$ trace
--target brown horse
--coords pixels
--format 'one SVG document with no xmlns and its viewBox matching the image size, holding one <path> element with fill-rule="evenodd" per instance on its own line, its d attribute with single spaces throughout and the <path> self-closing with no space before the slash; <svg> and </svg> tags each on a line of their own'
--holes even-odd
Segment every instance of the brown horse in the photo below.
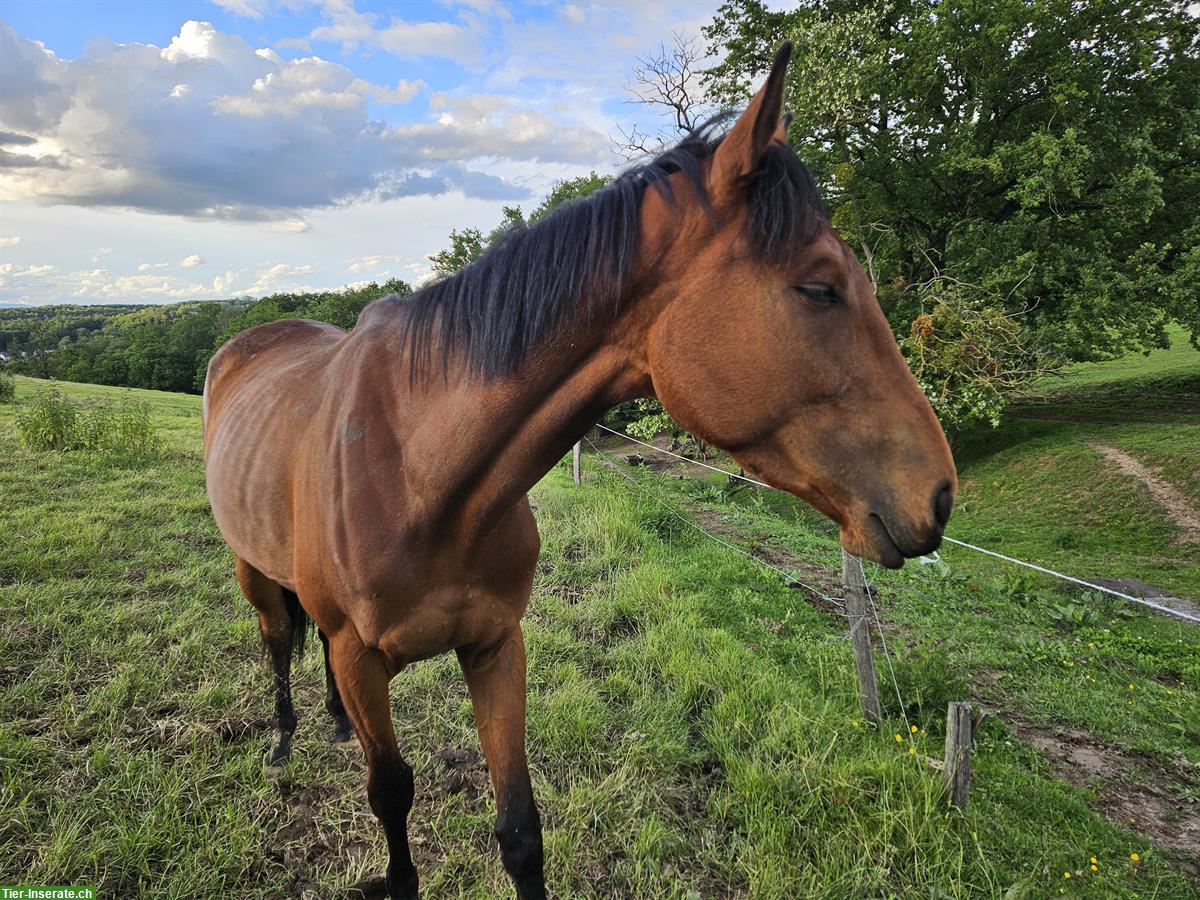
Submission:
<svg viewBox="0 0 1200 900">
<path fill-rule="evenodd" d="M 605 410 L 628 399 L 655 395 L 683 427 L 729 452 L 748 472 L 809 501 L 839 524 L 846 549 L 893 567 L 938 545 L 953 502 L 956 472 L 938 421 L 908 369 L 854 253 L 832 232 L 810 176 L 786 143 L 780 114 L 789 46 L 783 47 L 763 88 L 723 138 L 701 132 L 587 199 L 571 203 L 529 229 L 517 229 L 466 270 L 405 299 L 384 298 L 368 306 L 351 333 L 309 321 L 278 321 L 235 336 L 212 360 L 204 390 L 207 489 L 219 528 L 236 554 L 239 585 L 257 610 L 276 681 L 276 731 L 270 762 L 286 760 L 295 724 L 288 681 L 292 647 L 311 616 L 325 645 L 329 709 L 340 740 L 356 733 L 368 760 L 368 801 L 385 830 L 390 856 L 385 883 L 391 896 L 416 897 L 418 880 L 407 843 L 406 820 L 413 798 L 413 774 L 396 747 L 387 684 L 407 664 L 454 649 L 467 682 L 495 793 L 499 850 L 521 898 L 544 897 L 542 838 L 525 756 L 525 653 L 521 629 L 540 541 L 526 493 Z"/>
</svg>

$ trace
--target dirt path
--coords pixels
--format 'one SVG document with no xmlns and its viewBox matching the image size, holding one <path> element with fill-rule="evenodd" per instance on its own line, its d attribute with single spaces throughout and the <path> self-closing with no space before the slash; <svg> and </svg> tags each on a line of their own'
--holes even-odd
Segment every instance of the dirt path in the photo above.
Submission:
<svg viewBox="0 0 1200 900">
<path fill-rule="evenodd" d="M 1178 490 L 1132 456 L 1118 449 L 1103 444 L 1094 444 L 1095 449 L 1124 472 L 1141 481 L 1153 497 L 1164 509 L 1169 518 L 1182 530 L 1181 540 L 1200 544 L 1200 514 Z"/>
<path fill-rule="evenodd" d="M 1192 876 L 1200 875 L 1200 807 L 1185 800 L 1194 785 L 1198 767 L 1180 756 L 1171 764 L 1164 764 L 1114 744 L 1099 740 L 1088 732 L 1066 726 L 1039 728 L 1016 716 L 1003 716 L 1021 738 L 1046 754 L 1056 777 L 1078 787 L 1091 789 L 1094 793 L 1088 804 L 1106 818 L 1135 832 L 1149 837 L 1161 846 L 1180 853 L 1179 864 Z"/>
</svg>

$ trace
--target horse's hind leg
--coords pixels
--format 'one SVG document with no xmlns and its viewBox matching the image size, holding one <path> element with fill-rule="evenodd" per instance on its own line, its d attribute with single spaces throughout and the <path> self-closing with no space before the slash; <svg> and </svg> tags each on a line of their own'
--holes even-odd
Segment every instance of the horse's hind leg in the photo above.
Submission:
<svg viewBox="0 0 1200 900">
<path fill-rule="evenodd" d="M 306 619 L 295 594 L 269 579 L 239 557 L 236 566 L 237 579 L 244 595 L 258 612 L 261 636 L 270 658 L 275 698 L 275 709 L 273 743 L 267 758 L 268 767 L 280 766 L 288 760 L 297 720 L 293 709 L 290 684 L 290 671 L 293 647 L 302 645 Z"/>
<path fill-rule="evenodd" d="M 330 651 L 328 638 L 323 630 L 318 630 L 319 636 L 323 646 L 326 682 L 326 690 L 325 705 L 326 709 L 334 721 L 334 731 L 332 742 L 336 744 L 344 744 L 353 740 L 354 732 L 345 708 L 330 662 Z"/>
</svg>

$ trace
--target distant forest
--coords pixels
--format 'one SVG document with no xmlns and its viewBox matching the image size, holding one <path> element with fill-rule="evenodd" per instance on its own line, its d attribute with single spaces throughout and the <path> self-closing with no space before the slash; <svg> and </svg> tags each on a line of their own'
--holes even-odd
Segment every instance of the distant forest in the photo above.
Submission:
<svg viewBox="0 0 1200 900">
<path fill-rule="evenodd" d="M 277 293 L 256 300 L 252 298 L 184 302 L 166 305 L 64 305 L 0 309 L 0 369 L 36 377 L 179 392 L 202 393 L 208 360 L 230 336 L 256 325 L 285 318 L 303 318 L 326 322 L 350 330 L 366 305 L 385 294 L 410 295 L 413 287 L 399 278 L 319 293 Z M 584 197 L 607 184 L 611 179 L 594 173 L 556 183 L 547 197 L 526 217 L 519 207 L 503 207 L 501 224 L 486 234 L 474 228 L 450 231 L 448 248 L 430 256 L 434 277 L 448 278 L 478 257 L 510 229 L 538 221 L 563 203 Z"/>
<path fill-rule="evenodd" d="M 230 336 L 252 326 L 284 318 L 308 318 L 351 329 L 362 308 L 384 294 L 408 295 L 412 288 L 399 278 L 385 282 L 321 293 L 280 293 L 257 299 L 187 302 L 168 305 L 56 306 L 0 309 L 0 354 L 8 371 L 44 378 L 191 393 L 201 392 L 208 360 Z"/>
</svg>

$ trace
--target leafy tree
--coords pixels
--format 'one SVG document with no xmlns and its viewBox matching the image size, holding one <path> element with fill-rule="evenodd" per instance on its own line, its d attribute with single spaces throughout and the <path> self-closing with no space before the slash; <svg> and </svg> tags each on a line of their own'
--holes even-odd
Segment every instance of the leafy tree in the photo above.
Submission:
<svg viewBox="0 0 1200 900">
<path fill-rule="evenodd" d="M 589 196 L 612 182 L 612 176 L 600 175 L 593 170 L 589 174 L 556 182 L 551 191 L 529 216 L 529 223 L 536 222 L 555 210 L 564 203 Z"/>
<path fill-rule="evenodd" d="M 448 277 L 468 265 L 482 254 L 486 246 L 480 229 L 469 227 L 461 231 L 453 230 L 449 234 L 450 247 L 432 254 L 430 258 L 434 273 L 440 277 Z"/>
<path fill-rule="evenodd" d="M 587 175 L 556 182 L 551 192 L 533 212 L 527 220 L 519 206 L 502 206 L 502 221 L 485 236 L 478 228 L 469 227 L 462 230 L 452 230 L 449 236 L 450 246 L 431 255 L 430 259 L 435 277 L 444 278 L 454 274 L 475 260 L 497 241 L 512 229 L 524 227 L 544 217 L 563 203 L 587 196 L 612 181 L 611 177 L 599 175 L 593 171 Z"/>
<path fill-rule="evenodd" d="M 911 0 L 805 0 L 789 11 L 770 11 L 761 0 L 727 0 L 705 32 L 711 51 L 725 55 L 705 82 L 714 97 L 728 103 L 743 101 L 781 40 L 796 42 L 790 78 L 791 139 L 822 183 L 836 224 L 859 252 L 897 334 L 910 336 L 916 320 L 936 329 L 967 320 L 946 313 L 986 305 L 998 314 L 974 318 L 997 327 L 991 337 L 1004 344 L 1009 321 L 1019 324 L 1021 353 L 1001 353 L 1012 374 L 1035 373 L 1050 352 L 1062 359 L 1088 359 L 1167 344 L 1165 325 L 1173 318 L 1200 334 L 1200 311 L 1195 288 L 1200 268 L 1200 21 L 1181 4 L 1156 0 L 1081 2 L 1077 0 L 945 0 L 936 3 Z M 1023 383 L 1015 376 L 978 411 L 996 422 L 994 401 Z"/>
</svg>

